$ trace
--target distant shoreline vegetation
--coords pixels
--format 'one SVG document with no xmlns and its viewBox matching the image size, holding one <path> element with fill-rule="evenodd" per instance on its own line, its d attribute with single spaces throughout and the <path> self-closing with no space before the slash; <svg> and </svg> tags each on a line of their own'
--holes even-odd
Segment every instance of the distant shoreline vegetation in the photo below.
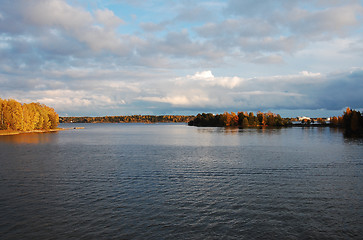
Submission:
<svg viewBox="0 0 363 240">
<path fill-rule="evenodd" d="M 252 112 L 245 112 L 231 113 L 225 112 L 222 114 L 202 113 L 195 116 L 191 115 L 186 116 L 182 115 L 142 115 L 120 116 L 86 117 L 60 117 L 54 110 L 54 109 L 43 104 L 37 103 L 22 104 L 13 99 L 0 99 L 0 135 L 9 135 L 15 133 L 48 131 L 57 129 L 59 123 L 143 123 L 188 123 L 189 126 L 206 127 L 237 127 L 241 128 L 256 127 L 278 127 L 301 126 L 325 126 L 343 128 L 347 134 L 363 135 L 363 115 L 361 112 L 347 108 L 343 115 L 338 117 L 331 117 L 328 122 L 322 118 L 316 118 L 317 124 L 313 124 L 312 120 L 304 119 L 298 123 L 296 118 L 283 118 L 278 114 L 270 112 L 264 113 L 259 111 L 256 115 Z"/>
<path fill-rule="evenodd" d="M 252 112 L 238 112 L 237 114 L 233 112 L 230 113 L 226 112 L 222 114 L 202 113 L 195 116 L 173 115 L 142 115 L 120 116 L 87 117 L 60 117 L 59 120 L 62 123 L 169 123 L 174 122 L 179 123 L 183 122 L 188 123 L 189 126 L 206 127 L 237 127 L 241 128 L 270 127 L 311 126 L 318 126 L 342 128 L 348 133 L 358 134 L 362 135 L 363 129 L 363 115 L 358 111 L 347 108 L 343 115 L 338 117 L 331 117 L 329 120 L 322 118 L 315 119 L 315 124 L 313 119 L 304 119 L 300 121 L 296 118 L 283 118 L 278 114 L 270 112 L 264 113 L 259 111 L 256 115 Z"/>
<path fill-rule="evenodd" d="M 226 112 L 225 113 L 216 115 L 211 113 L 206 113 L 198 114 L 193 120 L 188 123 L 189 126 L 210 127 L 256 127 L 263 126 L 276 127 L 280 127 L 292 125 L 291 119 L 283 118 L 278 114 L 275 114 L 270 112 L 266 113 L 258 112 L 256 117 L 253 112 L 248 113 L 246 112 L 238 112 L 237 114 L 233 112 L 230 113 Z"/>
<path fill-rule="evenodd" d="M 60 122 L 63 123 L 167 123 L 174 122 L 179 123 L 184 122 L 188 122 L 195 118 L 195 116 L 172 115 L 133 115 L 129 116 L 114 116 L 92 117 L 60 117 Z"/>
<path fill-rule="evenodd" d="M 347 134 L 354 134 L 363 135 L 363 114 L 358 111 L 347 108 L 343 115 L 338 117 L 331 117 L 329 122 L 327 123 L 326 119 L 320 118 L 316 119 L 317 123 L 316 125 L 312 125 L 312 121 L 305 119 L 296 124 L 297 118 L 283 118 L 278 114 L 270 112 L 266 113 L 258 112 L 255 116 L 253 112 L 248 113 L 246 112 L 230 113 L 226 112 L 222 114 L 203 113 L 198 115 L 192 120 L 188 122 L 188 126 L 207 127 L 237 127 L 241 128 L 256 127 L 279 127 L 300 126 L 325 126 L 343 128 Z"/>
<path fill-rule="evenodd" d="M 57 129 L 59 122 L 59 118 L 58 114 L 54 110 L 54 109 L 43 104 L 37 103 L 22 104 L 13 99 L 8 99 L 8 100 L 0 98 L 0 133 L 8 134 L 26 132 L 36 132 L 49 131 Z"/>
</svg>

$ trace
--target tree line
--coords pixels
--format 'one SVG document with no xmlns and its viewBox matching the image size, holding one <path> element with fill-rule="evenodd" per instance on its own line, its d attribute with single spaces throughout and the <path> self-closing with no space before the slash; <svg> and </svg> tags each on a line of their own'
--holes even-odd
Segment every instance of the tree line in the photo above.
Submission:
<svg viewBox="0 0 363 240">
<path fill-rule="evenodd" d="M 233 112 L 230 113 L 226 112 L 222 114 L 218 114 L 206 113 L 198 114 L 195 118 L 188 122 L 188 125 L 192 126 L 207 127 L 243 127 L 241 128 L 250 127 L 275 127 L 292 126 L 292 118 L 283 118 L 279 115 L 271 112 L 265 113 L 259 111 L 255 116 L 253 112 L 248 113 L 246 112 L 238 112 L 237 114 Z M 322 118 L 317 118 L 318 126 L 328 126 L 332 127 L 343 128 L 347 134 L 354 133 L 363 134 L 363 115 L 361 112 L 347 108 L 343 115 L 338 117 L 330 117 L 330 123 L 326 123 L 326 120 Z M 298 125 L 303 126 L 310 126 L 310 119 L 307 123 L 304 119 L 302 123 Z"/>
<path fill-rule="evenodd" d="M 43 104 L 37 103 L 22 104 L 14 99 L 8 99 L 8 100 L 0 98 L 0 130 L 25 131 L 42 130 L 56 129 L 59 123 L 59 118 L 58 114 L 54 110 L 54 109 Z"/>
<path fill-rule="evenodd" d="M 363 115 L 361 112 L 347 108 L 343 115 L 338 117 L 332 117 L 330 120 L 330 126 L 344 128 L 347 134 L 362 134 L 363 132 Z"/>
<path fill-rule="evenodd" d="M 192 126 L 215 127 L 256 127 L 260 126 L 279 127 L 291 125 L 291 119 L 282 118 L 279 114 L 275 114 L 271 112 L 265 113 L 259 111 L 256 115 L 252 112 L 249 113 L 245 112 L 238 112 L 237 114 L 233 112 L 230 113 L 226 112 L 222 114 L 218 114 L 206 113 L 198 114 L 193 120 L 189 121 L 188 125 Z"/>
<path fill-rule="evenodd" d="M 221 114 L 203 113 L 196 116 L 172 115 L 142 115 L 120 116 L 88 117 L 59 117 L 54 109 L 43 104 L 37 103 L 22 104 L 13 99 L 0 99 L 0 130 L 26 131 L 56 129 L 59 122 L 70 123 L 70 122 L 77 123 L 144 123 L 171 122 L 187 122 L 190 126 L 213 127 L 273 127 L 292 126 L 291 118 L 283 118 L 278 114 L 270 112 L 264 113 L 259 111 L 256 115 L 252 112 L 225 113 Z M 330 123 L 326 124 L 324 120 L 318 121 L 321 125 L 325 125 L 332 127 L 344 128 L 347 133 L 354 133 L 363 134 L 363 115 L 361 112 L 347 108 L 342 116 L 330 118 Z"/>
<path fill-rule="evenodd" d="M 65 123 L 148 123 L 169 122 L 189 122 L 192 118 L 193 120 L 194 116 L 172 115 L 158 115 L 160 116 L 152 115 L 133 115 L 129 116 L 114 116 L 92 117 L 60 117 L 60 122 Z"/>
</svg>

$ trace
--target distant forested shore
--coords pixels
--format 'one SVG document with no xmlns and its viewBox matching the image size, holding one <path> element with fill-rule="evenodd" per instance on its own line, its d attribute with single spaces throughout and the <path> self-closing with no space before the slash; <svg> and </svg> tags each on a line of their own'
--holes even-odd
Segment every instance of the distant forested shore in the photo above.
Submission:
<svg viewBox="0 0 363 240">
<path fill-rule="evenodd" d="M 320 126 L 341 128 L 345 129 L 347 133 L 362 133 L 363 129 L 363 116 L 361 112 L 347 108 L 343 115 L 337 117 L 308 119 L 299 120 L 298 118 L 283 118 L 278 114 L 270 112 L 264 113 L 259 111 L 255 114 L 252 112 L 243 112 L 233 113 L 225 112 L 222 114 L 202 113 L 195 116 L 191 115 L 186 116 L 182 115 L 142 115 L 120 116 L 86 117 L 60 117 L 59 120 L 62 123 L 158 123 L 183 122 L 188 123 L 189 126 L 206 127 L 237 127 L 241 128 L 254 127 L 278 127 L 301 126 Z"/>
<path fill-rule="evenodd" d="M 14 99 L 8 99 L 8 100 L 0 98 L 0 133 L 9 134 L 16 132 L 38 132 L 42 131 L 53 130 L 57 128 L 59 123 L 59 118 L 58 114 L 54 110 L 54 109 L 43 104 L 37 103 L 22 104 Z"/>
<path fill-rule="evenodd" d="M 163 123 L 176 122 L 176 123 L 181 122 L 189 122 L 196 117 L 194 116 L 172 115 L 133 115 L 129 116 L 114 116 L 92 117 L 60 117 L 60 122 L 63 123 L 159 123 L 159 122 Z"/>
<path fill-rule="evenodd" d="M 210 127 L 252 127 L 263 126 L 278 127 L 287 126 L 292 124 L 291 119 L 287 118 L 283 118 L 278 114 L 270 112 L 266 113 L 258 112 L 256 116 L 253 112 L 248 113 L 246 112 L 238 112 L 237 114 L 233 112 L 230 113 L 226 112 L 222 114 L 218 114 L 206 113 L 199 114 L 192 120 L 187 124 L 191 126 Z"/>
<path fill-rule="evenodd" d="M 278 114 L 270 112 L 267 113 L 259 112 L 256 115 L 252 112 L 248 113 L 246 112 L 230 113 L 226 112 L 222 114 L 203 113 L 198 115 L 192 120 L 188 122 L 188 126 L 209 127 L 238 127 L 242 128 L 253 127 L 277 127 L 300 126 L 326 126 L 339 128 L 343 128 L 348 134 L 353 133 L 362 135 L 363 131 L 363 115 L 361 112 L 347 108 L 343 115 L 338 117 L 331 117 L 328 122 L 322 118 L 316 118 L 317 124 L 312 125 L 313 122 L 309 119 L 304 119 L 297 123 L 297 118 L 283 118 Z"/>
<path fill-rule="evenodd" d="M 265 113 L 258 111 L 256 115 L 252 112 L 245 112 L 231 113 L 225 112 L 222 114 L 202 113 L 195 116 L 191 115 L 142 115 L 120 116 L 86 117 L 59 117 L 54 109 L 43 104 L 37 103 L 22 104 L 13 99 L 0 99 L 0 134 L 10 134 L 20 132 L 37 132 L 57 129 L 59 123 L 155 123 L 188 123 L 189 126 L 206 127 L 237 127 L 241 128 L 256 127 L 278 127 L 301 126 L 325 126 L 341 128 L 345 129 L 346 133 L 353 133 L 363 136 L 363 115 L 361 112 L 347 108 L 343 115 L 338 117 L 332 117 L 328 120 L 321 118 L 315 119 L 316 123 L 311 119 L 304 119 L 298 123 L 296 118 L 283 118 L 278 114 L 270 112 Z"/>
</svg>

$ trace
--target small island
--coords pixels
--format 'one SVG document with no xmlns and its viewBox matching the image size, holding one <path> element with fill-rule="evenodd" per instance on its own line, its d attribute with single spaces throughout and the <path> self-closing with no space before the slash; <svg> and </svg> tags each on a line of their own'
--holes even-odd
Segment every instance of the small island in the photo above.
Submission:
<svg viewBox="0 0 363 240">
<path fill-rule="evenodd" d="M 8 99 L 8 100 L 0 98 L 0 135 L 12 135 L 21 133 L 44 132 L 58 131 L 59 117 L 53 108 L 47 106 L 43 104 L 37 103 L 22 104 L 14 99 Z"/>
</svg>

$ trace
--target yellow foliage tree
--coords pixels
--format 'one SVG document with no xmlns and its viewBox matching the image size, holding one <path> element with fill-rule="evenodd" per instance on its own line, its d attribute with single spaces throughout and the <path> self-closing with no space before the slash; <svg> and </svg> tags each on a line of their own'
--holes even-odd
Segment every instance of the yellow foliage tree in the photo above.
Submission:
<svg viewBox="0 0 363 240">
<path fill-rule="evenodd" d="M 36 129 L 43 130 L 53 129 L 57 127 L 59 123 L 59 117 L 53 108 L 38 103 L 22 104 L 13 99 L 5 100 L 0 98 L 0 129 L 3 130 L 26 131 L 31 131 Z"/>
</svg>

